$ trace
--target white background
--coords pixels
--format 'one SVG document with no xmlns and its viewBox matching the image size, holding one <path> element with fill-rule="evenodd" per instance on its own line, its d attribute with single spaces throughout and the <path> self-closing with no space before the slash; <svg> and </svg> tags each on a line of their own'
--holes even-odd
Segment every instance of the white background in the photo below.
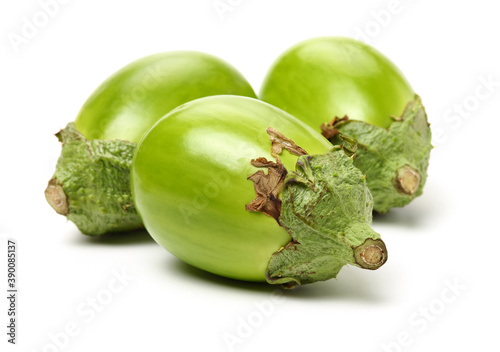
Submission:
<svg viewBox="0 0 500 352">
<path fill-rule="evenodd" d="M 393 1 L 389 0 L 336 1 L 221 1 L 232 8 L 220 17 L 211 0 L 197 1 L 67 1 L 48 19 L 28 41 L 16 47 L 7 39 L 14 34 L 20 35 L 24 17 L 31 21 L 43 9 L 37 1 L 2 1 L 0 8 L 0 233 L 19 241 L 19 319 L 17 351 L 230 351 L 224 337 L 239 338 L 235 351 L 498 351 L 498 249 L 500 245 L 498 163 L 500 81 L 499 8 L 493 0 L 458 1 L 408 0 Z M 376 272 L 344 267 L 337 280 L 313 284 L 285 294 L 270 285 L 239 282 L 210 275 L 183 264 L 142 233 L 87 238 L 46 204 L 43 192 L 55 166 L 61 148 L 53 134 L 73 120 L 82 104 L 98 84 L 119 68 L 140 57 L 157 52 L 184 49 L 209 52 L 230 62 L 246 76 L 257 92 L 269 65 L 282 51 L 301 40 L 322 35 L 357 36 L 363 30 L 368 41 L 398 64 L 425 103 L 435 137 L 425 194 L 406 207 L 375 218 L 373 226 L 383 237 L 389 249 L 389 262 Z M 6 298 L 0 299 L 0 350 L 6 348 Z M 1 298 L 5 291 L 5 241 L 0 249 Z M 108 302 L 91 313 L 85 303 L 94 296 Z M 113 280 L 114 270 L 134 277 L 121 286 Z M 77 330 L 77 336 L 66 338 L 61 335 L 69 323 Z M 122 289 L 109 297 L 108 284 Z M 244 326 L 248 321 L 255 326 L 245 332 Z M 59 341 L 60 349 L 51 342 L 51 335 Z M 490 88 L 483 83 L 486 79 L 495 82 Z M 264 318 L 258 306 L 264 307 L 268 313 Z M 452 112 L 461 106 L 465 114 Z M 456 284 L 455 292 L 447 288 Z"/>
</svg>

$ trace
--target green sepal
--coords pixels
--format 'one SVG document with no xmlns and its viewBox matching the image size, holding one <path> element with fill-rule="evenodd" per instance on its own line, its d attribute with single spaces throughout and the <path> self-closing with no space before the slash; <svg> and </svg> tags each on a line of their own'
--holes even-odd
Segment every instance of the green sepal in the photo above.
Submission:
<svg viewBox="0 0 500 352">
<path fill-rule="evenodd" d="M 59 209 L 53 208 L 74 223 L 83 234 L 90 235 L 98 235 L 110 232 L 128 231 L 144 227 L 133 203 L 130 187 L 130 171 L 132 159 L 136 144 L 119 140 L 87 140 L 75 127 L 73 123 L 69 123 L 66 128 L 56 134 L 62 145 L 62 151 L 57 163 L 55 172 L 46 191 L 47 200 L 54 207 L 50 194 L 57 194 L 56 201 L 65 205 Z"/>
<path fill-rule="evenodd" d="M 395 118 L 388 130 L 358 120 L 342 120 L 333 127 L 340 132 L 329 139 L 335 145 L 344 145 L 342 137 L 352 138 L 357 143 L 357 150 L 354 159 L 354 165 L 360 169 L 366 176 L 367 182 L 374 199 L 374 210 L 383 214 L 393 207 L 402 207 L 410 203 L 413 199 L 421 194 L 427 178 L 427 170 L 431 148 L 431 133 L 425 110 L 419 97 L 415 95 L 415 100 L 409 103 L 401 117 Z M 401 174 L 406 171 L 413 178 L 417 185 L 415 189 L 406 190 L 400 185 Z"/>
<path fill-rule="evenodd" d="M 279 224 L 288 231 L 292 239 L 288 244 L 273 255 L 268 266 L 267 281 L 273 284 L 281 284 L 289 287 L 295 284 L 305 284 L 335 278 L 344 265 L 349 264 L 371 269 L 379 268 L 387 260 L 387 252 L 379 234 L 371 229 L 373 200 L 363 174 L 354 165 L 352 159 L 338 145 L 329 152 L 321 155 L 308 155 L 300 156 L 297 162 L 295 172 L 288 173 L 282 195 L 282 207 Z M 356 257 L 356 253 L 362 252 L 369 239 L 382 249 L 380 261 L 371 267 Z"/>
</svg>

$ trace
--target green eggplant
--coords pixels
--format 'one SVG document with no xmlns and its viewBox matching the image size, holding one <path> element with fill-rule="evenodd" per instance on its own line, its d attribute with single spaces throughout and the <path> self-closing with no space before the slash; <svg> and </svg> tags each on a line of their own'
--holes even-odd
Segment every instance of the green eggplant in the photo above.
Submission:
<svg viewBox="0 0 500 352">
<path fill-rule="evenodd" d="M 133 203 L 130 188 L 130 168 L 135 147 L 146 131 L 164 115 L 178 106 L 195 99 L 212 95 L 227 94 L 255 97 L 255 93 L 245 78 L 230 64 L 209 54 L 189 51 L 178 51 L 161 53 L 145 57 L 128 64 L 104 81 L 85 102 L 76 119 L 56 135 L 62 143 L 62 151 L 53 176 L 45 192 L 46 199 L 56 212 L 72 220 L 83 234 L 92 235 L 137 229 L 144 227 Z"/>
<path fill-rule="evenodd" d="M 366 175 L 368 184 L 374 198 L 374 209 L 382 214 L 393 207 L 402 207 L 421 194 L 427 177 L 427 170 L 431 148 L 431 133 L 422 102 L 400 70 L 387 58 L 373 47 L 353 39 L 341 37 L 322 37 L 304 41 L 290 48 L 277 59 L 269 70 L 260 91 L 260 99 L 285 110 L 320 132 L 335 145 L 344 144 L 346 138 L 355 141 L 358 148 L 353 162 Z"/>
<path fill-rule="evenodd" d="M 183 261 L 206 271 L 230 278 L 251 281 L 263 281 L 288 287 L 334 278 L 345 264 L 349 264 L 368 269 L 377 269 L 386 262 L 387 250 L 379 234 L 371 229 L 373 200 L 363 174 L 355 167 L 348 147 L 333 146 L 322 136 L 304 123 L 283 111 L 259 100 L 240 96 L 215 96 L 194 100 L 173 110 L 154 125 L 145 135 L 135 150 L 131 174 L 131 186 L 135 204 L 147 230 L 158 243 Z"/>
</svg>

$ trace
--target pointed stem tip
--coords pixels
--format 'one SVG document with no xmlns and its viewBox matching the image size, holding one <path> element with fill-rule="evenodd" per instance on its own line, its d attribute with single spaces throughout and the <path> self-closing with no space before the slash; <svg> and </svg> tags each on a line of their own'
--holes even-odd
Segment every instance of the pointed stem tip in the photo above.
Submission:
<svg viewBox="0 0 500 352">
<path fill-rule="evenodd" d="M 382 266 L 387 260 L 387 250 L 385 245 L 383 241 L 379 239 L 375 240 L 371 239 L 366 239 L 366 241 L 361 245 L 355 248 L 354 252 L 356 261 L 357 264 L 366 269 L 375 270 Z"/>
<path fill-rule="evenodd" d="M 397 170 L 396 185 L 397 189 L 402 193 L 410 195 L 414 195 L 417 191 L 419 187 L 421 178 L 419 171 L 408 165 L 405 165 Z"/>
<path fill-rule="evenodd" d="M 67 196 L 62 187 L 57 181 L 57 179 L 51 179 L 49 182 L 47 187 L 45 191 L 45 195 L 46 199 L 49 204 L 58 214 L 65 215 L 69 215 L 69 206 Z"/>
</svg>

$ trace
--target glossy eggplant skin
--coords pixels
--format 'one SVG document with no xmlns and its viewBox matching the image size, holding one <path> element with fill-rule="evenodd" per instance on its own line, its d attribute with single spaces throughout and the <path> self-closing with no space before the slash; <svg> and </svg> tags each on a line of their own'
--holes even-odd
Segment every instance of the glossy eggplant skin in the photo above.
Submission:
<svg viewBox="0 0 500 352">
<path fill-rule="evenodd" d="M 117 139 L 137 143 L 143 135 L 154 123 L 171 110 L 189 101 L 206 96 L 224 94 L 239 95 L 255 97 L 255 93 L 245 78 L 232 66 L 226 62 L 214 56 L 204 53 L 192 51 L 173 51 L 151 55 L 137 60 L 127 65 L 115 73 L 102 83 L 87 100 L 81 109 L 75 121 L 76 128 L 88 139 L 96 139 L 111 140 Z"/>
<path fill-rule="evenodd" d="M 354 39 L 342 37 L 319 37 L 301 42 L 289 49 L 278 58 L 269 70 L 260 92 L 261 99 L 286 111 L 305 122 L 318 131 L 323 123 L 330 122 L 333 118 L 347 115 L 349 119 L 363 121 L 386 129 L 393 123 L 393 117 L 400 117 L 407 105 L 414 100 L 415 94 L 410 84 L 399 69 L 386 57 L 374 48 Z"/>
<path fill-rule="evenodd" d="M 137 209 L 148 231 L 158 243 L 180 259 L 196 267 L 222 276 L 249 281 L 266 281 L 265 273 L 271 256 L 290 241 L 290 235 L 271 217 L 261 213 L 247 211 L 244 207 L 256 197 L 252 181 L 247 179 L 259 169 L 251 164 L 251 160 L 261 157 L 271 160 L 275 160 L 270 153 L 271 142 L 265 129 L 272 127 L 292 139 L 310 154 L 322 154 L 331 149 L 331 145 L 326 139 L 302 122 L 279 109 L 255 99 L 233 96 L 216 96 L 196 100 L 175 109 L 160 120 L 144 137 L 138 145 L 133 159 L 131 177 L 132 191 Z M 285 151 L 279 156 L 287 170 L 293 170 L 298 157 Z"/>
</svg>

